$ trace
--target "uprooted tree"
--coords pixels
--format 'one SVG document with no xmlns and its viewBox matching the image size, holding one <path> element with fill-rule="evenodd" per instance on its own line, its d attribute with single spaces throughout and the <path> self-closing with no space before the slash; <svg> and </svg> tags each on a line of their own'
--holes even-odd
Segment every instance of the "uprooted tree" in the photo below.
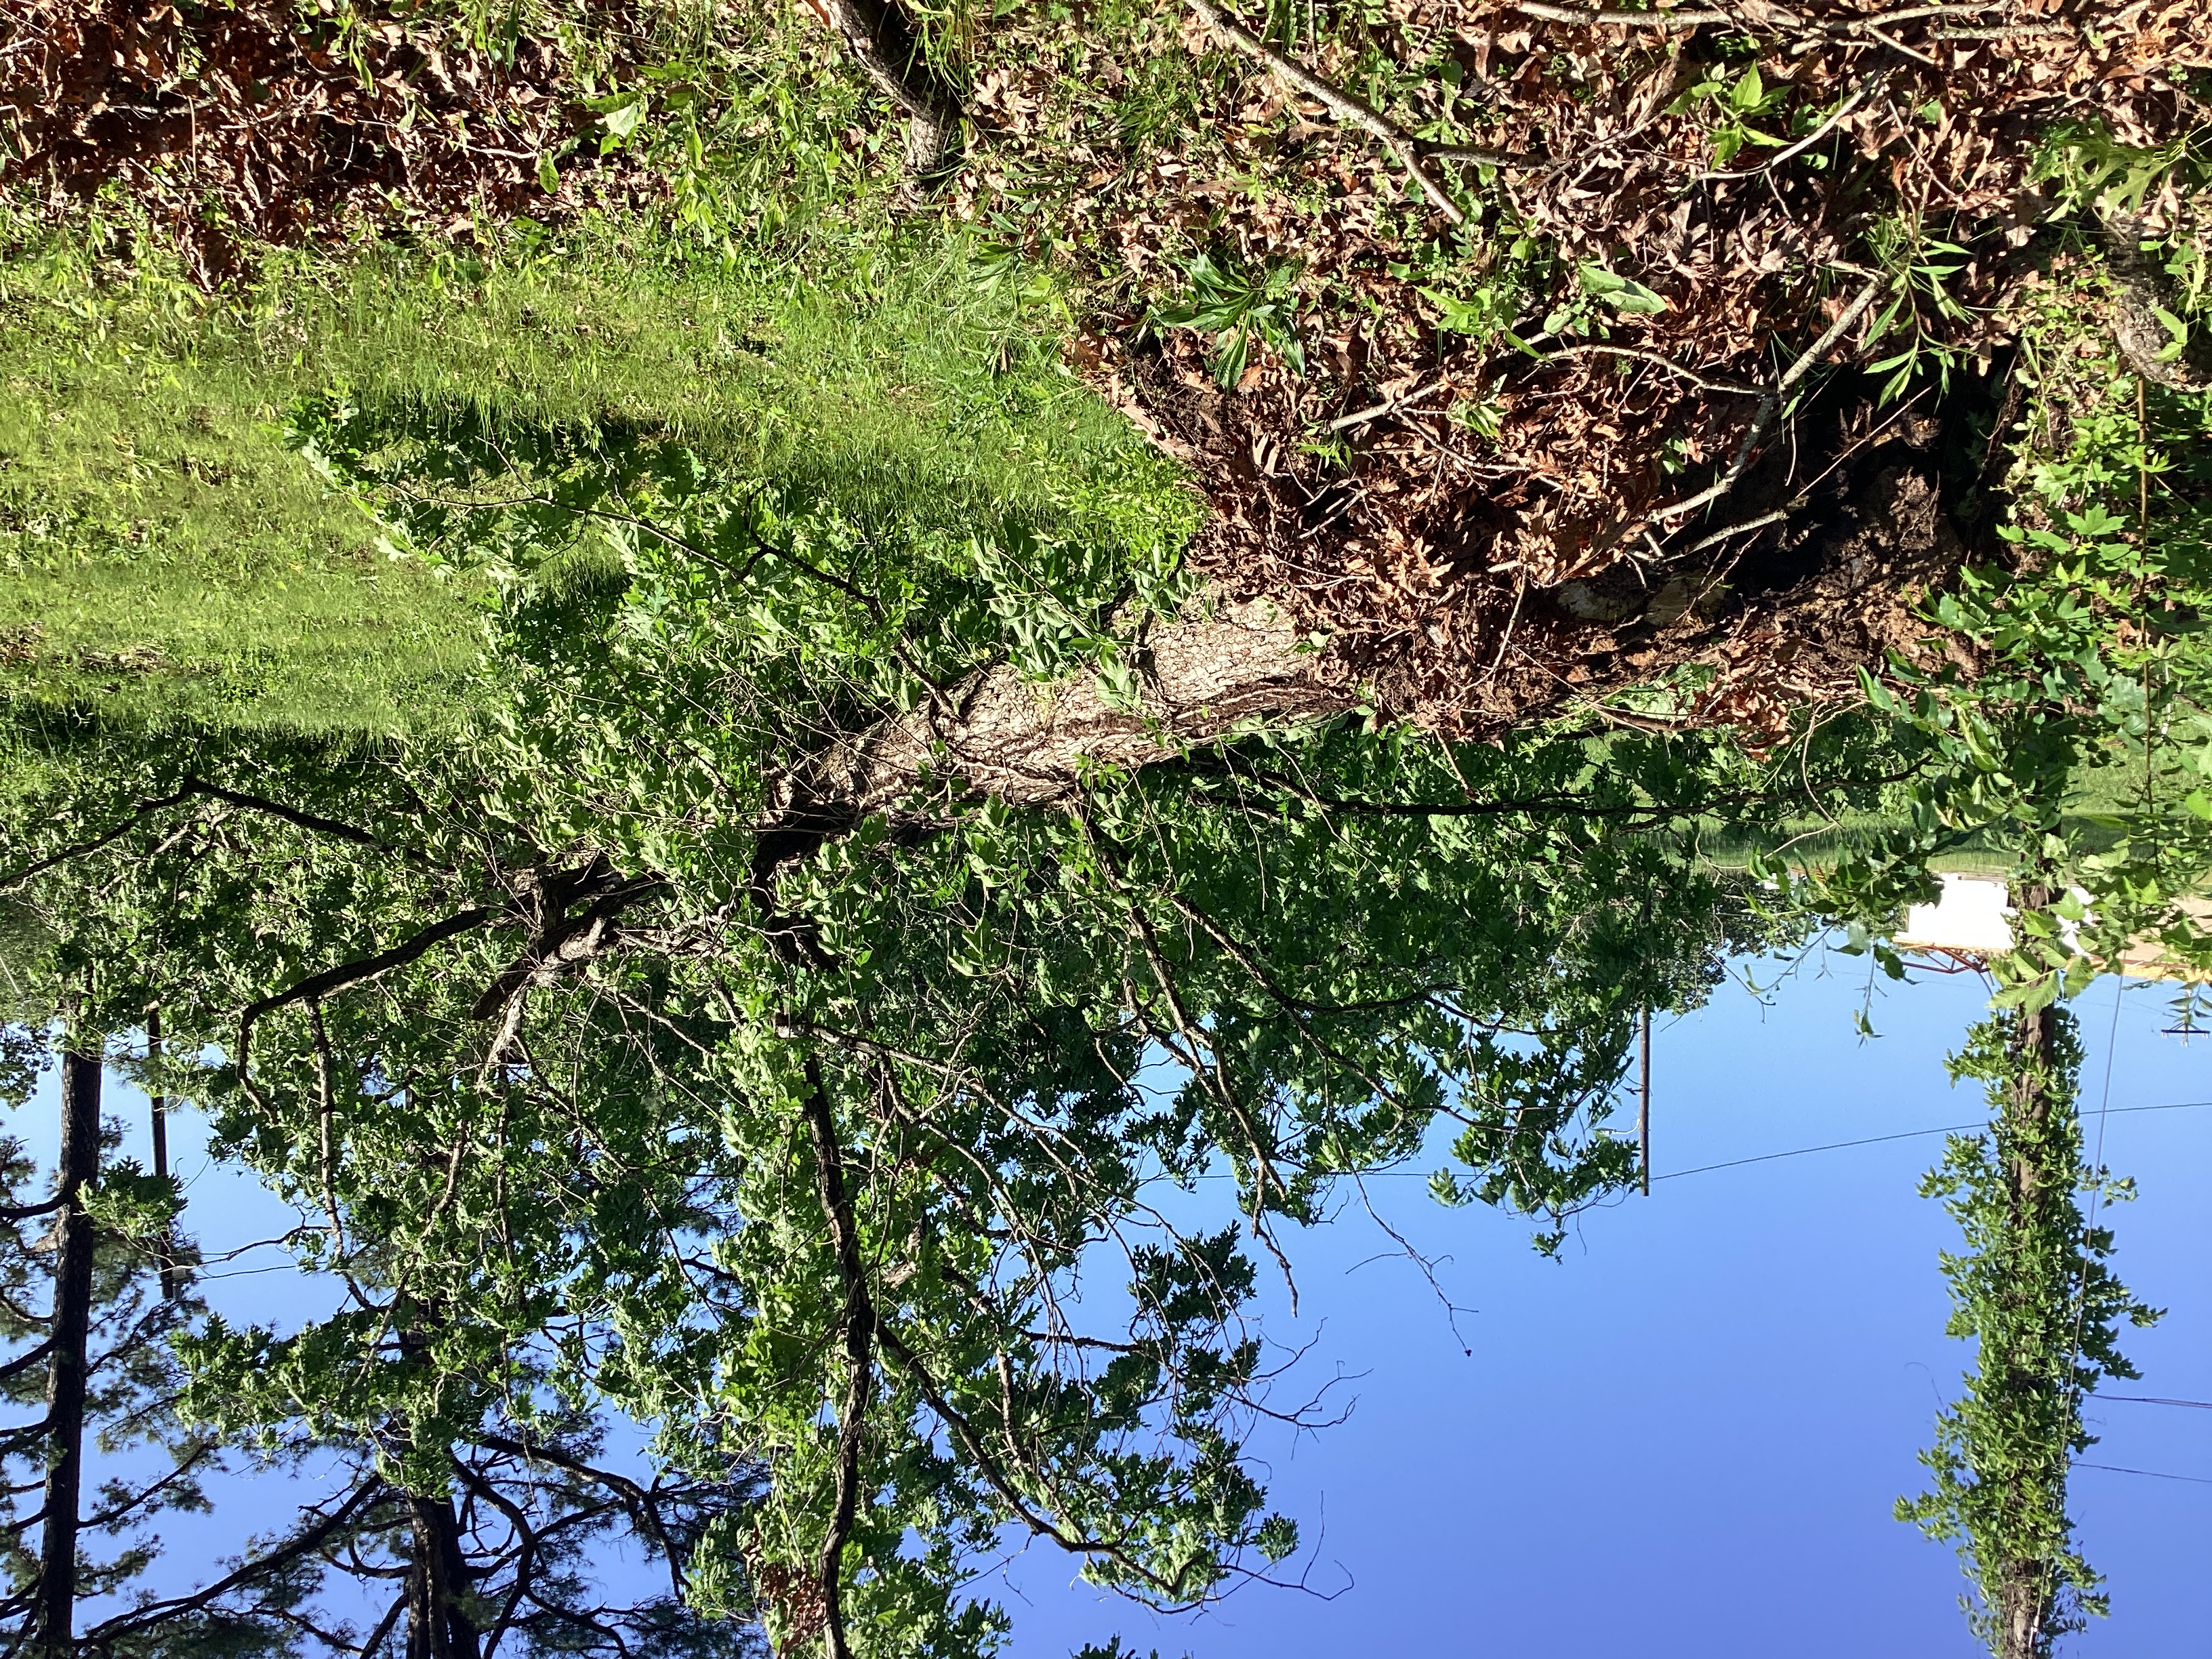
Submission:
<svg viewBox="0 0 2212 1659">
<path fill-rule="evenodd" d="M 352 1310 L 296 1337 L 210 1340 L 197 1361 L 229 1392 L 383 1431 L 390 1488 L 464 1502 L 465 1475 L 408 1447 L 489 1444 L 458 1412 L 478 1389 L 608 1403 L 649 1425 L 670 1478 L 725 1481 L 757 1468 L 761 1493 L 699 1529 L 685 1556 L 690 1603 L 835 1652 L 975 1650 L 1003 1620 L 959 1587 L 1011 1529 L 1078 1554 L 1091 1577 L 1170 1607 L 1205 1601 L 1297 1553 L 1238 1449 L 1258 1413 L 1310 1423 L 1324 1415 L 1249 1317 L 1259 1276 L 1382 1165 L 1442 1156 L 1437 1196 L 1526 1210 L 1554 1248 L 1559 1220 L 1632 1176 L 1634 1148 L 1604 1130 L 1642 1013 L 1700 1000 L 1725 953 L 1772 928 L 1680 838 L 1690 826 L 1876 798 L 1885 757 L 1844 727 L 1764 763 L 1718 740 L 1565 727 L 1492 747 L 1448 743 L 1346 712 L 1285 629 L 1214 613 L 1162 553 L 1076 526 L 854 519 L 819 494 L 725 477 L 675 444 L 619 431 L 487 433 L 459 413 L 304 410 L 301 439 L 420 556 L 499 563 L 510 574 L 486 669 L 501 714 L 455 752 L 323 757 L 311 746 L 86 743 L 15 839 L 10 867 L 66 952 L 113 953 L 161 985 L 170 1050 L 222 1058 L 187 1087 L 217 1113 L 224 1143 L 314 1219 L 296 1247 L 351 1287 Z M 1216 1227 L 1178 1225 L 1157 1189 L 1221 1173 L 1235 1183 Z"/>
</svg>

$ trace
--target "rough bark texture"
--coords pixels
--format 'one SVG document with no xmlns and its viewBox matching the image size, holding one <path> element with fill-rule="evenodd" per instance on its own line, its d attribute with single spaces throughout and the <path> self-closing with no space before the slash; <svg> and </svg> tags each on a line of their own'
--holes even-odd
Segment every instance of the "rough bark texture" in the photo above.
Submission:
<svg viewBox="0 0 2212 1659">
<path fill-rule="evenodd" d="M 909 179 L 926 182 L 945 173 L 959 153 L 962 110 L 958 94 L 928 62 L 897 0 L 808 0 L 821 20 L 844 37 L 855 61 L 878 87 L 908 112 L 905 165 Z"/>
<path fill-rule="evenodd" d="M 48 1463 L 37 1613 L 42 1650 L 49 1656 L 67 1655 L 73 1645 L 89 1329 L 93 1294 L 94 1229 L 83 1207 L 82 1190 L 98 1176 L 101 1065 L 100 1056 L 70 1050 L 62 1058 L 62 1109 L 52 1355 L 47 1392 Z"/>
<path fill-rule="evenodd" d="M 856 1220 L 843 1177 L 842 1157 L 830 1103 L 816 1060 L 810 1055 L 805 1067 L 810 1093 L 804 1108 L 816 1170 L 818 1196 L 845 1294 L 842 1322 L 848 1386 L 839 1419 L 839 1455 L 834 1504 L 818 1563 L 823 1606 L 823 1628 L 827 1659 L 850 1659 L 842 1602 L 842 1559 L 858 1510 L 866 1411 L 872 1389 L 872 1351 L 876 1319 L 865 1278 Z"/>
<path fill-rule="evenodd" d="M 1086 763 L 1135 767 L 1169 758 L 1189 743 L 1208 741 L 1247 717 L 1294 718 L 1339 712 L 1358 701 L 1352 687 L 1322 684 L 1288 617 L 1263 600 L 1228 607 L 1215 616 L 1158 626 L 1139 641 L 1142 694 L 1133 707 L 1119 704 L 1095 677 L 1085 676 L 1041 685 L 1003 665 L 971 675 L 940 700 L 830 750 L 815 763 L 793 794 L 824 817 L 842 813 L 850 821 L 891 807 L 927 773 L 958 777 L 973 790 L 1020 805 L 1042 805 L 1070 793 Z"/>
<path fill-rule="evenodd" d="M 470 1576 L 460 1545 L 459 1523 L 449 1496 L 424 1497 L 410 1494 L 407 1499 L 412 1547 L 408 1582 L 408 1659 L 477 1659 L 480 1636 L 465 1606 Z"/>
<path fill-rule="evenodd" d="M 2182 307 L 2159 265 L 2141 252 L 2145 228 L 2134 217 L 2122 213 L 2100 222 L 2115 289 L 2109 326 L 2114 341 L 2131 368 L 2146 380 L 2176 390 L 2201 390 L 2212 386 L 2201 341 L 2194 341 L 2197 350 L 2168 356 L 2175 339 L 2158 314 L 2160 308 L 2178 315 Z"/>
</svg>

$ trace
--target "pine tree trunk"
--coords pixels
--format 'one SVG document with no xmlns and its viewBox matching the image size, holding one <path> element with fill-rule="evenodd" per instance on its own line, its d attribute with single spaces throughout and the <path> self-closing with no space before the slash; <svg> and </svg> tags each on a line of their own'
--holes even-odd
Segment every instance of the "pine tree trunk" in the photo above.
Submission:
<svg viewBox="0 0 2212 1659">
<path fill-rule="evenodd" d="M 169 1174 L 167 1147 L 167 1100 L 165 1093 L 156 1091 L 149 1096 L 149 1123 L 154 1175 L 165 1181 Z M 159 1247 L 158 1258 L 161 1292 L 165 1300 L 174 1300 L 179 1288 L 173 1237 L 165 1237 Z M 164 1042 L 160 1005 L 150 1005 L 145 1016 L 149 1059 L 158 1067 L 164 1056 Z"/>
<path fill-rule="evenodd" d="M 459 1521 L 449 1496 L 424 1497 L 410 1494 L 407 1499 L 414 1558 L 410 1565 L 407 1659 L 478 1659 L 479 1635 L 465 1606 L 470 1575 L 460 1542 Z"/>
<path fill-rule="evenodd" d="M 94 1238 L 93 1224 L 84 1212 L 81 1194 L 99 1174 L 101 1058 L 71 1049 L 63 1054 L 62 1115 L 52 1338 L 47 1395 L 48 1465 L 38 1601 L 41 1650 L 51 1659 L 70 1653 L 73 1643 L 88 1346 L 93 1290 Z"/>
</svg>

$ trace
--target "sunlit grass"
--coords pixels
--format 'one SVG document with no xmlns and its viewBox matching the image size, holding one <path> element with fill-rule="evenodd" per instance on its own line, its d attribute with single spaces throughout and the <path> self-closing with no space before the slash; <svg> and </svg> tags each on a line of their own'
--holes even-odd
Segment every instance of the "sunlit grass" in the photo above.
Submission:
<svg viewBox="0 0 2212 1659">
<path fill-rule="evenodd" d="M 373 246 L 339 255 L 275 254 L 240 291 L 209 300 L 144 251 L 118 260 L 94 232 L 18 251 L 0 272 L 0 683 L 12 695 L 141 720 L 180 718 L 246 727 L 379 733 L 441 729 L 464 716 L 483 595 L 380 548 L 374 527 L 326 490 L 282 439 L 283 413 L 296 398 L 322 392 L 524 426 L 617 422 L 681 441 L 731 472 L 796 482 L 835 495 L 851 511 L 956 522 L 1012 512 L 1038 521 L 1060 515 L 1098 468 L 1148 470 L 1164 504 L 1177 487 L 1116 414 L 1060 369 L 1051 295 L 994 281 L 959 242 L 878 246 L 854 238 L 790 259 L 689 258 L 648 220 L 596 222 L 556 240 L 522 227 L 470 253 Z"/>
</svg>

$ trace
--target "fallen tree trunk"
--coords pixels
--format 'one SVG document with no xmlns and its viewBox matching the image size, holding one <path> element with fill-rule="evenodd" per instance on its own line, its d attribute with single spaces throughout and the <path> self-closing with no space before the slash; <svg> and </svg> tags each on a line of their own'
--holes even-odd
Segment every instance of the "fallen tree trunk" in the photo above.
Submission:
<svg viewBox="0 0 2212 1659">
<path fill-rule="evenodd" d="M 1072 794 L 1086 767 L 1139 767 L 1173 757 L 1248 720 L 1304 720 L 1339 713 L 1358 702 L 1354 687 L 1324 683 L 1291 619 L 1271 602 L 1254 601 L 1151 628 L 1135 644 L 1136 696 L 1118 698 L 1095 673 L 1040 684 L 1005 663 L 970 674 L 941 697 L 816 756 L 796 778 L 788 801 L 793 813 L 848 825 L 870 814 L 892 810 L 927 778 L 957 780 L 968 791 L 1023 805 L 1043 805 Z"/>
</svg>

